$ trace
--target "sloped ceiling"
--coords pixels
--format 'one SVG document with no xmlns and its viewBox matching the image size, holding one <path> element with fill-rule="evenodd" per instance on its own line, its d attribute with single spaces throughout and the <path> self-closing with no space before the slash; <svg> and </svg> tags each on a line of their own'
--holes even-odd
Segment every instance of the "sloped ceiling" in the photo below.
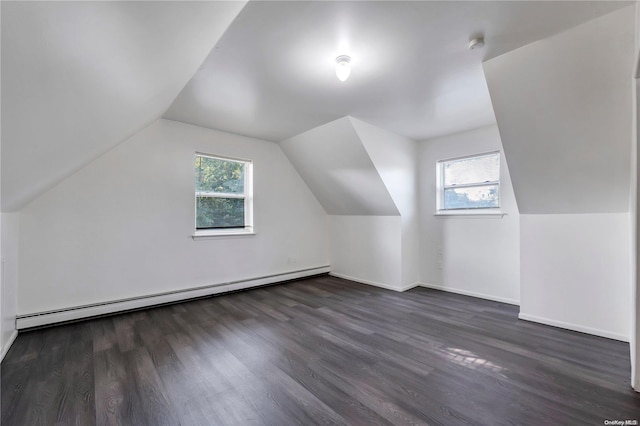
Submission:
<svg viewBox="0 0 640 426">
<path fill-rule="evenodd" d="M 358 136 L 349 117 L 344 117 L 280 142 L 282 149 L 328 214 L 335 215 L 398 216 L 399 212 L 383 181 Z"/>
<path fill-rule="evenodd" d="M 581 25 L 550 38 L 536 42 L 486 62 L 484 68 L 520 212 L 527 214 L 626 212 L 629 208 L 630 165 L 632 118 L 632 77 L 634 70 L 634 7 L 630 6 Z"/>
<path fill-rule="evenodd" d="M 1 18 L 2 80 L 2 211 L 14 211 L 61 180 L 161 116 L 200 66 L 210 51 L 246 3 L 242 1 L 224 2 L 3 2 Z"/>
<path fill-rule="evenodd" d="M 356 132 L 367 154 L 373 163 L 403 219 L 413 219 L 416 213 L 417 189 L 417 146 L 416 142 L 349 116 L 351 124 Z"/>
<path fill-rule="evenodd" d="M 354 117 L 402 136 L 418 140 L 454 133 L 496 123 L 482 69 L 482 61 L 549 36 L 623 6 L 629 3 L 605 1 L 362 1 L 286 1 L 282 2 L 256 1 L 248 4 L 197 73 L 165 114 L 165 118 L 274 141 L 280 141 L 344 116 Z M 351 55 L 353 67 L 351 77 L 344 84 L 335 78 L 335 58 L 341 54 Z M 485 34 L 486 47 L 470 52 L 467 47 L 470 36 Z"/>
<path fill-rule="evenodd" d="M 16 211 L 43 192 L 164 114 L 166 118 L 270 140 L 282 140 L 344 116 L 352 116 L 411 139 L 423 139 L 481 126 L 495 120 L 481 64 L 486 60 L 624 6 L 625 2 L 596 1 L 542 2 L 267 2 L 182 2 L 3 2 L 1 19 L 2 87 L 2 211 Z M 334 75 L 334 58 L 340 53 L 352 54 L 353 76 L 343 84 Z M 469 37 L 483 32 L 487 43 L 484 49 L 469 52 L 466 47 Z"/>
</svg>

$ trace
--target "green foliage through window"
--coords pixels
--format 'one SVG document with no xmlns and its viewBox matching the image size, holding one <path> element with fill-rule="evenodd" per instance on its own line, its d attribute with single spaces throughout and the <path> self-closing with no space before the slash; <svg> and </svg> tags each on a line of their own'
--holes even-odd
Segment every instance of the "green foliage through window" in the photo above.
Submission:
<svg viewBox="0 0 640 426">
<path fill-rule="evenodd" d="M 196 155 L 195 164 L 195 174 L 196 192 L 203 192 L 228 193 L 241 194 L 244 192 L 244 162 L 233 161 Z"/>
<path fill-rule="evenodd" d="M 226 228 L 240 228 L 244 227 L 244 199 L 235 198 L 197 197 L 197 229 Z"/>
<path fill-rule="evenodd" d="M 196 206 L 196 229 L 242 228 L 246 226 L 245 219 L 245 182 L 246 162 L 209 157 L 196 154 L 195 161 L 195 184 Z"/>
</svg>

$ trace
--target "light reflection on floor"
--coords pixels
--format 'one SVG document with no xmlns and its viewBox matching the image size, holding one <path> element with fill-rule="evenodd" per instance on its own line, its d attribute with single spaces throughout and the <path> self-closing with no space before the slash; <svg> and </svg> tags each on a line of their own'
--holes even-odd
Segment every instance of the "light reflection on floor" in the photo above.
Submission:
<svg viewBox="0 0 640 426">
<path fill-rule="evenodd" d="M 495 364 L 488 360 L 480 357 L 476 354 L 470 351 L 458 348 L 447 347 L 440 349 L 440 353 L 445 356 L 447 360 L 462 366 L 474 369 L 490 370 L 497 373 L 503 372 L 504 368 L 499 365 Z"/>
</svg>

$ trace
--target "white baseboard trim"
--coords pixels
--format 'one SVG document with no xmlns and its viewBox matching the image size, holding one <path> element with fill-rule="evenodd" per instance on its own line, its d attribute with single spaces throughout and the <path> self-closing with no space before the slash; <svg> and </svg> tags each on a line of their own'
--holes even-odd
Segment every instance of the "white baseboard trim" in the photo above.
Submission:
<svg viewBox="0 0 640 426">
<path fill-rule="evenodd" d="M 479 298 L 514 305 L 518 306 L 521 304 L 518 300 L 480 293 L 466 290 L 447 287 L 438 284 L 420 283 L 419 286 L 457 294 L 459 294 Z"/>
<path fill-rule="evenodd" d="M 625 342 L 629 342 L 629 337 L 621 334 L 604 330 L 583 326 L 576 324 L 535 316 L 524 313 L 520 313 L 518 317 L 522 320 L 533 322 L 556 327 L 584 333 L 607 338 Z"/>
<path fill-rule="evenodd" d="M 403 292 L 416 287 L 420 284 L 416 282 L 412 284 L 406 285 L 402 287 L 397 287 L 373 281 L 355 277 L 339 273 L 334 272 L 330 272 L 329 275 L 348 280 L 353 281 L 364 284 L 378 287 L 399 292 Z"/>
<path fill-rule="evenodd" d="M 216 284 L 194 288 L 113 301 L 82 306 L 72 307 L 50 311 L 18 315 L 16 319 L 16 326 L 18 330 L 92 317 L 124 311 L 143 308 L 213 295 L 226 292 L 239 290 L 326 273 L 330 272 L 330 266 L 326 265 L 253 278 Z"/>
<path fill-rule="evenodd" d="M 1 363 L 7 353 L 14 342 L 18 335 L 18 331 L 14 330 L 11 335 L 9 339 L 2 347 L 2 351 L 0 355 L 0 361 Z"/>
</svg>

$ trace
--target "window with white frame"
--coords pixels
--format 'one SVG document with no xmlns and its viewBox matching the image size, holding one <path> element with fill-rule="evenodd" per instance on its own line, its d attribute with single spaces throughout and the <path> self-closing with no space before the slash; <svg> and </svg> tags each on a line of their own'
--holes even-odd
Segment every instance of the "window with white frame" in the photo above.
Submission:
<svg viewBox="0 0 640 426">
<path fill-rule="evenodd" d="M 252 162 L 247 160 L 232 159 L 196 153 L 195 158 L 195 221 L 196 233 L 221 231 L 252 231 Z"/>
<path fill-rule="evenodd" d="M 440 161 L 437 164 L 437 181 L 438 191 L 437 208 L 439 212 L 462 210 L 496 209 L 500 208 L 500 152 L 492 152 L 483 154 Z"/>
</svg>

